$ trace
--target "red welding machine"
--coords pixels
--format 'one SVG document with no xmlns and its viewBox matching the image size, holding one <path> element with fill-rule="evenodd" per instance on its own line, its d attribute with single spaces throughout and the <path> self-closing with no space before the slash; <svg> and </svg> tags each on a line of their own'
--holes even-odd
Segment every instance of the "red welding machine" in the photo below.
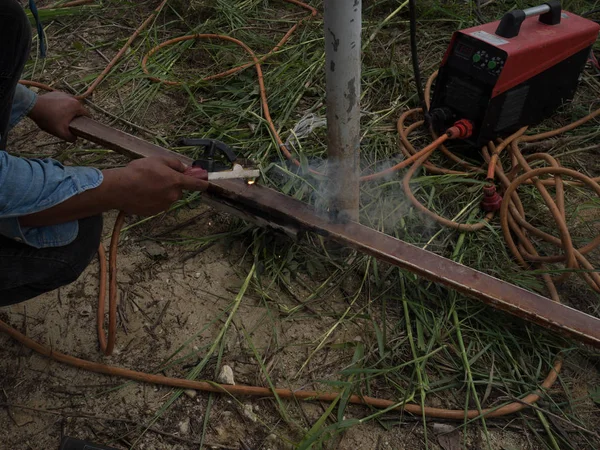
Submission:
<svg viewBox="0 0 600 450">
<path fill-rule="evenodd" d="M 548 117 L 560 106 L 573 98 L 579 79 L 600 29 L 598 24 L 566 11 L 562 11 L 560 2 L 552 1 L 537 7 L 509 12 L 499 21 L 456 32 L 444 57 L 437 79 L 430 111 L 430 121 L 435 130 L 442 133 L 458 119 L 470 119 L 474 125 L 474 133 L 470 139 L 471 143 L 480 146 L 498 137 L 506 136 L 524 126 L 535 124 Z"/>
</svg>

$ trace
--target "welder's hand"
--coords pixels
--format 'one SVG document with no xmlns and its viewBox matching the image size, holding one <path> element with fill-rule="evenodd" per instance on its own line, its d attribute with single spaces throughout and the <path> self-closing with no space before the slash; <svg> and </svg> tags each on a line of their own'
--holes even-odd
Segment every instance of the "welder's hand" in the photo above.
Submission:
<svg viewBox="0 0 600 450">
<path fill-rule="evenodd" d="M 72 96 L 61 92 L 51 92 L 38 97 L 34 106 L 28 116 L 37 124 L 39 128 L 57 137 L 69 142 L 74 142 L 77 138 L 69 131 L 69 123 L 76 117 L 90 115 L 79 101 Z"/>
<path fill-rule="evenodd" d="M 110 177 L 118 177 L 115 184 L 119 191 L 113 194 L 119 197 L 117 208 L 128 213 L 146 216 L 153 215 L 168 209 L 173 203 L 182 198 L 183 190 L 197 191 L 206 190 L 208 183 L 201 179 L 183 174 L 188 167 L 177 159 L 156 157 L 136 160 L 132 162 L 124 168 L 109 172 Z"/>
</svg>

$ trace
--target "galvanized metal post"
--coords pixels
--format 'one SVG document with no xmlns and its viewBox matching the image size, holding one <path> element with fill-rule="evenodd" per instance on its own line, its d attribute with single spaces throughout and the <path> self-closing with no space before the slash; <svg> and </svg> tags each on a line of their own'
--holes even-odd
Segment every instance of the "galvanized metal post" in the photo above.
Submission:
<svg viewBox="0 0 600 450">
<path fill-rule="evenodd" d="M 328 133 L 328 183 L 329 209 L 334 219 L 338 221 L 358 220 L 360 190 L 359 185 L 360 117 L 362 0 L 324 0 L 324 25 L 326 52 L 326 81 Z"/>
</svg>

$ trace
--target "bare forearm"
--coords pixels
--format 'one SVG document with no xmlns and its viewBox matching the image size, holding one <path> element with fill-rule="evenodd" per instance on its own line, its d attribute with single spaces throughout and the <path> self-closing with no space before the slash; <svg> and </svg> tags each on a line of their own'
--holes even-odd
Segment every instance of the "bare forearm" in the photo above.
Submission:
<svg viewBox="0 0 600 450">
<path fill-rule="evenodd" d="M 102 183 L 98 188 L 90 190 L 69 199 L 58 205 L 41 212 L 21 217 L 20 222 L 22 226 L 31 227 L 49 226 L 64 223 L 98 214 L 113 209 L 121 210 L 129 214 L 148 216 L 164 211 L 183 196 L 183 190 L 202 191 L 207 189 L 208 183 L 204 179 L 183 173 L 187 168 L 181 161 L 171 158 L 155 158 L 135 160 L 123 168 L 107 170 L 103 172 L 104 178 Z"/>
<path fill-rule="evenodd" d="M 96 215 L 119 207 L 119 203 L 118 199 L 119 193 L 120 176 L 119 169 L 114 170 L 108 170 L 103 172 L 103 182 L 98 188 L 92 189 L 71 198 L 53 207 L 43 211 L 22 217 L 19 219 L 21 226 L 32 227 L 50 226 L 68 222 Z"/>
</svg>

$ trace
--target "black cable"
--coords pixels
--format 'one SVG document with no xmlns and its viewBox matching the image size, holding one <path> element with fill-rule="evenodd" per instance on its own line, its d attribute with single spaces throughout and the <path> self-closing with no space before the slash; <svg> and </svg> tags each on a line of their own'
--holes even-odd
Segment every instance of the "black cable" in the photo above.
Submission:
<svg viewBox="0 0 600 450">
<path fill-rule="evenodd" d="M 475 7 L 475 14 L 477 18 L 481 24 L 484 24 L 486 21 L 482 13 L 481 8 L 481 0 L 476 0 Z"/>
<path fill-rule="evenodd" d="M 600 8 L 597 8 L 586 12 L 581 15 L 582 17 L 589 18 L 589 16 L 600 13 Z M 590 18 L 589 20 L 600 24 L 600 19 L 598 19 Z"/>
<path fill-rule="evenodd" d="M 410 39 L 411 53 L 414 77 L 419 98 L 427 124 L 429 123 L 429 112 L 425 101 L 418 55 L 416 31 L 417 26 L 416 21 L 416 0 L 409 0 L 410 33 Z"/>
<path fill-rule="evenodd" d="M 590 20 L 598 24 L 600 24 L 600 19 L 590 18 L 590 16 L 598 14 L 600 14 L 600 8 L 597 8 L 583 13 L 581 16 Z M 590 52 L 591 52 L 590 59 L 591 59 L 593 69 L 600 75 L 600 68 L 595 62 L 596 57 L 595 59 L 594 49 L 592 48 Z"/>
</svg>

